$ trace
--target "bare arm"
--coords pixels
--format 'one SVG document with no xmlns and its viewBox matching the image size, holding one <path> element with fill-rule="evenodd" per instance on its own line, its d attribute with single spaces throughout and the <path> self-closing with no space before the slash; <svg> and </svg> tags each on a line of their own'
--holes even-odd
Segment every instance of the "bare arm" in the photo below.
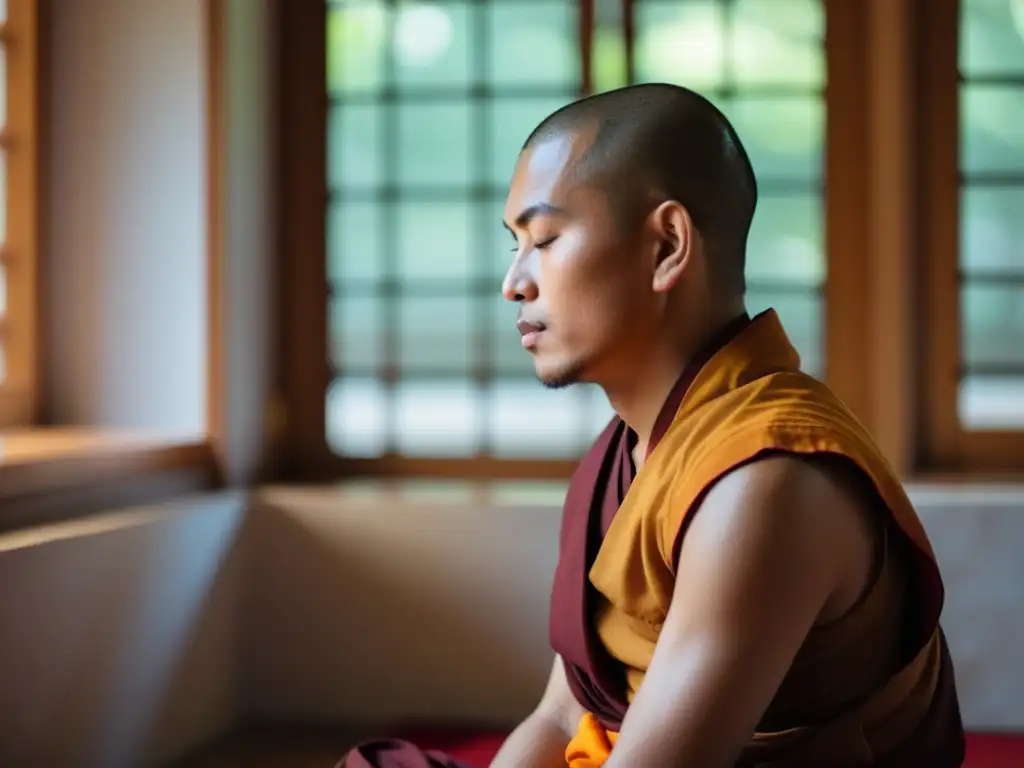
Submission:
<svg viewBox="0 0 1024 768">
<path fill-rule="evenodd" d="M 645 680 L 632 703 L 607 767 L 671 765 L 680 768 L 718 768 L 732 765 L 770 703 L 805 638 L 819 616 L 834 609 L 837 600 L 846 600 L 865 551 L 870 551 L 870 536 L 861 507 L 816 465 L 783 456 L 765 460 L 740 469 L 723 479 L 708 495 L 684 539 L 671 606 Z"/>
<path fill-rule="evenodd" d="M 573 736 L 584 710 L 576 701 L 567 683 L 562 659 L 556 656 L 546 689 L 538 706 L 515 730 L 505 742 L 492 763 L 490 768 L 564 768 L 566 747 Z"/>
</svg>

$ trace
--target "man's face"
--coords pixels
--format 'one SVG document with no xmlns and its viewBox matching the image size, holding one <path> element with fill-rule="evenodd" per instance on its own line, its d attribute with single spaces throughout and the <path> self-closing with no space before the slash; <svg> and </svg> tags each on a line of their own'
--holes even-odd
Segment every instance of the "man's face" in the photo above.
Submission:
<svg viewBox="0 0 1024 768">
<path fill-rule="evenodd" d="M 518 325 L 525 349 L 534 356 L 536 375 L 546 386 L 557 387 L 581 381 L 601 381 L 623 363 L 628 340 L 637 336 L 637 328 L 645 324 L 644 305 L 650 306 L 651 276 L 644 268 L 639 235 L 627 238 L 613 222 L 606 194 L 572 173 L 590 138 L 579 134 L 552 137 L 525 150 L 516 165 L 505 209 L 505 225 L 515 238 L 515 254 L 503 284 L 504 297 L 519 304 Z"/>
</svg>

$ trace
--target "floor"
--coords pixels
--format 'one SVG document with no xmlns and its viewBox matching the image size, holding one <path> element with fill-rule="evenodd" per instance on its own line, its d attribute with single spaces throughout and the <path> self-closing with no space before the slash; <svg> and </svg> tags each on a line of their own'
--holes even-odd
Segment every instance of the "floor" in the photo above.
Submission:
<svg viewBox="0 0 1024 768">
<path fill-rule="evenodd" d="M 233 737 L 180 764 L 175 768 L 333 768 L 349 746 L 368 735 L 334 729 L 297 729 L 291 728 L 250 731 Z M 971 734 L 968 744 L 968 758 L 963 768 L 1024 768 L 1024 735 Z M 464 735 L 456 734 L 438 735 L 408 734 L 418 744 L 447 751 L 473 764 L 485 767 L 501 739 L 500 735 Z"/>
</svg>

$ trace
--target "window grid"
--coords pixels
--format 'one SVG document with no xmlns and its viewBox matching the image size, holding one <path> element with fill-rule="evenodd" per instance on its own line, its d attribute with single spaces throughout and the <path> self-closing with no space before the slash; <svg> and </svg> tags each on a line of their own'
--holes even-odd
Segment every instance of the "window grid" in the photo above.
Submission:
<svg viewBox="0 0 1024 768">
<path fill-rule="evenodd" d="M 397 386 L 406 381 L 468 383 L 482 396 L 490 385 L 514 375 L 499 370 L 495 353 L 492 301 L 499 288 L 492 269 L 495 229 L 501 225 L 493 216 L 495 206 L 504 200 L 506 188 L 489 180 L 493 153 L 490 128 L 496 104 L 541 98 L 566 103 L 579 94 L 579 82 L 569 82 L 565 86 L 531 85 L 496 85 L 491 82 L 489 55 L 491 41 L 490 4 L 468 3 L 471 81 L 463 86 L 399 83 L 395 65 L 396 13 L 402 3 L 385 3 L 386 17 L 383 74 L 381 86 L 371 91 L 330 95 L 329 104 L 340 116 L 346 108 L 370 106 L 392 110 L 405 105 L 467 104 L 470 111 L 469 179 L 464 183 L 412 184 L 401 180 L 399 162 L 402 153 L 399 118 L 381 120 L 380 183 L 367 186 L 330 186 L 329 202 L 333 207 L 372 202 L 382 214 L 378 217 L 380 269 L 373 277 L 331 279 L 328 289 L 333 306 L 365 299 L 380 312 L 381 353 L 356 365 L 333 365 L 336 381 L 342 377 L 372 379 L 383 385 L 385 400 L 394 404 Z M 473 259 L 469 273 L 456 279 L 410 277 L 401 275 L 399 231 L 394 224 L 399 204 L 426 205 L 452 202 L 469 210 L 467 240 Z M 470 311 L 464 325 L 471 328 L 468 366 L 455 371 L 450 364 L 410 366 L 402 348 L 402 309 L 412 299 L 469 300 Z M 397 407 L 381 408 L 383 438 L 371 451 L 380 454 L 398 453 Z M 479 416 L 474 454 L 486 455 L 494 450 L 493 432 Z M 515 319 L 510 308 L 506 321 L 510 329 Z M 346 255 L 337 248 L 332 258 L 346 259 Z M 527 8 L 530 0 L 516 0 L 516 4 Z"/>
<path fill-rule="evenodd" d="M 958 263 L 960 319 L 958 414 L 962 426 L 970 431 L 1024 427 L 1024 265 L 1024 252 L 1006 229 L 1012 225 L 1004 218 L 1008 211 L 983 210 L 996 201 L 1013 196 L 1024 206 L 1024 140 L 1011 141 L 1004 135 L 993 138 L 992 125 L 981 113 L 999 109 L 990 99 L 996 95 L 1024 103 L 1024 18 L 1014 19 L 1007 3 L 997 4 L 984 0 L 962 0 L 960 4 L 958 66 L 960 121 L 959 172 L 960 246 Z M 1016 38 L 1016 63 L 1012 51 L 995 31 L 1001 26 Z M 999 114 L 1002 129 L 1011 128 L 1007 114 Z M 997 157 L 992 150 L 999 144 Z M 985 95 L 987 104 L 978 99 Z"/>
<path fill-rule="evenodd" d="M 332 322 L 331 354 L 334 382 L 360 378 L 380 382 L 386 388 L 377 429 L 383 433 L 365 456 L 383 456 L 403 453 L 398 444 L 398 408 L 393 406 L 397 386 L 406 380 L 448 382 L 467 379 L 478 392 L 509 379 L 533 378 L 524 353 L 510 371 L 498 354 L 491 303 L 499 288 L 493 272 L 494 231 L 500 226 L 492 211 L 506 195 L 506 187 L 488 178 L 494 152 L 491 131 L 493 112 L 499 104 L 531 99 L 572 100 L 581 90 L 580 78 L 570 87 L 493 85 L 490 80 L 488 51 L 493 44 L 487 13 L 497 4 L 528 6 L 532 0 L 470 4 L 469 44 L 473 79 L 467 85 L 399 84 L 395 58 L 396 22 L 400 1 L 384 2 L 385 16 L 382 77 L 376 88 L 347 93 L 329 92 L 329 102 L 333 115 L 344 121 L 346 108 L 373 108 L 386 111 L 379 123 L 380 150 L 376 184 L 330 185 L 328 205 L 333 212 L 361 205 L 375 205 L 377 247 L 381 270 L 375 276 L 330 276 L 328 289 L 332 310 L 341 313 L 358 305 L 378 317 L 380 349 L 340 365 L 335 358 L 344 356 L 345 332 L 337 333 L 338 322 Z M 428 106 L 456 103 L 470 105 L 470 179 L 465 183 L 410 184 L 400 179 L 401 129 L 396 109 L 411 104 Z M 395 214 L 401 204 L 428 205 L 442 203 L 463 205 L 470 211 L 467 239 L 472 260 L 471 273 L 452 278 L 402 276 L 399 258 L 401 243 Z M 472 327 L 467 375 L 462 377 L 447 363 L 403 369 L 401 344 L 402 308 L 411 299 L 469 300 L 470 312 L 465 321 Z M 736 99 L 822 99 L 822 85 L 780 82 L 741 86 L 736 80 L 731 54 L 723 56 L 720 82 L 700 89 L 727 112 Z M 822 279 L 751 279 L 748 287 L 752 298 L 806 299 L 813 308 L 811 364 L 818 373 L 821 341 L 823 283 Z M 822 177 L 820 170 L 812 180 L 758 174 L 762 198 L 816 198 L 820 209 Z M 578 450 L 582 450 L 597 428 L 587 414 L 594 392 L 575 387 L 572 396 L 579 414 Z M 464 446 L 454 455 L 490 455 L 497 449 L 494 432 L 478 412 L 475 450 L 467 454 Z M 643 6 L 666 6 L 662 1 L 628 3 L 621 28 L 636 34 L 636 11 Z M 723 40 L 730 40 L 736 2 L 719 0 L 723 17 Z M 636 80 L 635 47 L 632 38 L 625 43 L 627 77 Z M 350 261 L 355 257 L 336 244 L 329 246 L 331 260 Z M 343 2 L 328 2 L 329 10 L 343 8 Z M 506 319 L 511 328 L 511 307 Z"/>
</svg>

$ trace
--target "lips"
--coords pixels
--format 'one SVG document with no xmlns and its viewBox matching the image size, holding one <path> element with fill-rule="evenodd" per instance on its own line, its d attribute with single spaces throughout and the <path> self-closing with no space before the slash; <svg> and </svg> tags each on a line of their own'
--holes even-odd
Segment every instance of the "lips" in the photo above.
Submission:
<svg viewBox="0 0 1024 768">
<path fill-rule="evenodd" d="M 538 323 L 531 323 L 521 319 L 517 321 L 517 328 L 521 334 L 522 338 L 522 346 L 527 349 L 531 349 L 535 346 L 540 335 L 545 330 L 545 325 Z"/>
</svg>

